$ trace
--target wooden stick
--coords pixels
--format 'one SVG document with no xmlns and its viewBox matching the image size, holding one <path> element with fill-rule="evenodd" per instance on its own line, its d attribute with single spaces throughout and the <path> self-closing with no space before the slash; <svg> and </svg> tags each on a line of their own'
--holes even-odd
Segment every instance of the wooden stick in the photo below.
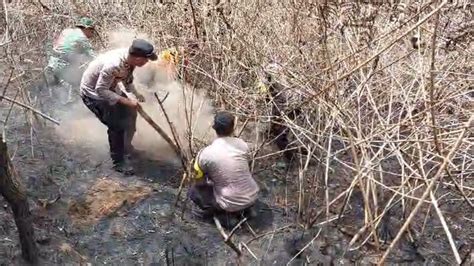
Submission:
<svg viewBox="0 0 474 266">
<path fill-rule="evenodd" d="M 141 116 L 156 132 L 168 143 L 178 156 L 181 156 L 181 152 L 176 145 L 161 127 L 155 122 L 154 122 L 152 118 L 148 115 L 140 104 L 138 104 L 137 109 L 137 111 Z M 119 83 L 118 85 L 120 90 L 126 95 L 127 95 L 126 91 L 123 85 L 124 84 Z"/>
<path fill-rule="evenodd" d="M 439 135 L 437 123 L 436 119 L 436 115 L 434 106 L 436 102 L 435 93 L 435 85 L 434 81 L 435 77 L 435 59 L 436 41 L 439 24 L 439 13 L 437 13 L 436 18 L 435 26 L 432 38 L 431 49 L 431 56 L 429 85 L 430 111 L 430 116 L 432 127 L 433 138 L 435 145 L 436 150 L 441 157 L 443 153 L 443 148 L 439 139 Z M 446 173 L 448 177 L 453 183 L 455 187 L 460 193 L 464 199 L 470 206 L 474 208 L 473 204 L 458 183 L 451 174 L 450 171 L 446 170 Z M 456 258 L 459 258 L 458 263 L 460 263 L 459 253 Z"/>
<path fill-rule="evenodd" d="M 240 137 L 243 132 L 245 129 L 248 123 L 250 118 L 246 118 L 246 119 L 243 124 L 237 135 L 237 137 Z"/>
<path fill-rule="evenodd" d="M 175 208 L 178 205 L 182 191 L 184 187 L 185 182 L 187 179 L 187 173 L 188 172 L 184 171 L 182 178 L 180 182 L 180 183 L 177 194 L 174 206 Z"/>
<path fill-rule="evenodd" d="M 430 191 L 430 197 L 432 201 L 432 203 L 439 218 L 443 228 L 445 232 L 457 263 L 457 264 L 461 264 L 461 258 L 459 253 L 457 249 L 451 233 L 444 217 L 438 205 L 438 203 L 432 191 Z"/>
<path fill-rule="evenodd" d="M 434 81 L 435 75 L 434 71 L 435 67 L 435 60 L 436 40 L 439 24 L 440 17 L 438 12 L 435 18 L 434 32 L 432 38 L 430 71 L 429 90 L 430 103 L 432 107 L 436 101 L 434 92 L 435 88 Z M 443 227 L 456 260 L 457 264 L 461 264 L 461 258 L 455 244 L 448 226 L 435 198 L 433 191 L 430 191 L 430 197 L 434 208 Z M 439 140 L 435 109 L 436 108 L 430 108 L 431 120 L 434 141 L 436 150 L 441 157 L 443 153 L 443 148 Z M 468 198 L 460 188 L 456 186 L 469 204 L 470 204 L 472 208 L 472 204 Z M 455 185 L 457 185 L 457 183 L 451 175 L 448 169 L 446 169 L 446 172 Z"/>
<path fill-rule="evenodd" d="M 242 253 L 240 249 L 233 243 L 225 232 L 220 222 L 216 216 L 214 216 L 213 219 L 218 230 L 223 237 L 224 239 L 225 244 L 226 244 L 236 252 L 239 257 L 243 254 Z"/>
<path fill-rule="evenodd" d="M 276 233 L 292 227 L 294 227 L 297 225 L 293 224 L 289 224 L 271 231 L 263 233 L 257 236 L 256 236 L 248 241 L 247 242 L 246 244 L 248 245 L 252 242 L 257 240 L 268 235 L 272 234 L 276 234 Z"/>
<path fill-rule="evenodd" d="M 148 124 L 154 128 L 157 132 L 171 147 L 175 152 L 177 155 L 181 155 L 180 151 L 175 144 L 171 139 L 157 123 L 153 121 L 153 119 L 148 115 L 140 104 L 138 104 L 137 109 L 137 111 Z"/>
<path fill-rule="evenodd" d="M 257 235 L 255 231 L 253 229 L 248 222 L 245 223 L 246 225 L 253 237 L 257 237 Z"/>
<path fill-rule="evenodd" d="M 13 106 L 16 105 L 12 102 L 7 114 L 4 120 L 4 124 L 7 125 L 9 119 L 13 109 Z M 13 99 L 14 100 L 16 100 L 20 92 L 20 90 L 17 90 L 17 91 Z"/>
<path fill-rule="evenodd" d="M 322 229 L 323 228 L 319 228 L 318 232 L 317 233 L 313 238 L 313 239 L 306 244 L 296 255 L 294 255 L 286 265 L 290 265 L 292 261 L 296 258 L 310 246 L 319 235 Z"/>
<path fill-rule="evenodd" d="M 224 240 L 226 241 L 230 240 L 233 235 L 236 231 L 243 223 L 247 221 L 247 217 L 244 217 L 231 231 L 228 236 L 227 239 Z"/>
<path fill-rule="evenodd" d="M 4 15 L 5 19 L 5 38 L 6 42 L 10 41 L 10 37 L 9 24 L 10 26 L 9 19 L 8 8 L 6 0 L 3 0 Z"/>
<path fill-rule="evenodd" d="M 256 261 L 260 261 L 259 259 L 251 249 L 243 242 L 241 242 L 240 245 L 246 249 L 249 253 Z"/>
<path fill-rule="evenodd" d="M 5 96 L 6 93 L 10 83 L 12 81 L 12 77 L 14 72 L 14 69 L 12 68 L 8 79 L 7 80 L 7 81 L 3 89 L 2 96 Z M 3 98 L 0 98 L 0 103 L 2 99 Z"/>
<path fill-rule="evenodd" d="M 189 160 L 187 156 L 181 152 L 179 154 L 184 173 L 183 174 L 178 190 L 174 206 L 175 207 L 177 206 L 181 196 L 182 190 L 184 189 L 184 185 L 187 179 L 187 178 L 191 176 L 191 173 L 188 167 L 189 163 Z M 169 118 L 169 117 L 164 107 L 162 102 L 159 98 L 157 93 L 155 91 L 154 95 L 157 100 L 160 107 L 170 128 L 173 137 L 179 150 L 182 151 L 182 149 L 179 141 L 179 137 L 173 124 Z M 184 203 L 182 215 L 184 215 L 184 213 L 186 206 L 186 202 Z M 174 213 L 174 208 L 173 211 Z"/>
<path fill-rule="evenodd" d="M 194 6 L 192 2 L 192 0 L 189 0 L 188 2 L 191 8 L 193 20 L 193 24 L 195 32 L 196 38 L 197 39 L 199 39 L 199 34 L 197 22 L 195 12 Z"/>
<path fill-rule="evenodd" d="M 49 116 L 37 110 L 32 107 L 25 104 L 17 101 L 6 96 L 0 95 L 0 99 L 4 99 L 10 102 L 22 107 L 31 111 L 34 113 L 39 115 L 47 120 L 48 120 L 56 124 L 56 125 L 60 125 L 60 122 Z"/>
<path fill-rule="evenodd" d="M 175 142 L 172 144 L 176 143 L 175 148 L 178 152 L 177 154 L 179 155 L 182 163 L 183 168 L 186 169 L 187 167 L 187 157 L 182 152 L 182 148 L 180 144 L 179 137 L 173 124 L 169 118 L 169 117 L 164 107 L 157 94 L 158 93 L 154 93 L 155 98 L 156 98 L 161 109 L 170 128 L 173 137 Z M 170 141 L 172 140 L 168 137 Z"/>
</svg>

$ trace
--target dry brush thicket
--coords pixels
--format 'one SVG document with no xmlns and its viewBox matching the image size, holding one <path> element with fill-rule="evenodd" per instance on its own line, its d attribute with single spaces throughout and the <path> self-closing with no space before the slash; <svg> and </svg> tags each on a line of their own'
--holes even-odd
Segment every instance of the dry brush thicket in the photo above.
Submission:
<svg viewBox="0 0 474 266">
<path fill-rule="evenodd" d="M 255 89 L 255 80 L 265 64 L 275 61 L 283 66 L 282 79 L 288 88 L 304 96 L 302 100 L 292 104 L 289 109 L 298 109 L 302 112 L 296 120 L 284 115 L 280 118 L 290 127 L 295 143 L 311 152 L 301 156 L 298 174 L 294 179 L 298 209 L 305 214 L 302 220 L 306 226 L 311 226 L 322 213 L 329 217 L 332 204 L 345 207 L 355 189 L 363 194 L 365 222 L 350 244 L 363 243 L 371 239 L 378 243 L 377 228 L 392 206 L 401 205 L 403 224 L 386 254 L 390 251 L 415 217 L 421 218 L 417 213 L 435 212 L 442 225 L 457 262 L 460 258 L 447 219 L 440 208 L 443 202 L 460 201 L 462 208 L 472 208 L 473 177 L 473 85 L 473 5 L 468 1 L 258 1 L 253 0 L 231 1 L 147 1 L 11 1 L 1 15 L 8 23 L 2 27 L 3 65 L 13 67 L 12 81 L 20 88 L 26 89 L 28 83 L 39 77 L 45 41 L 79 15 L 89 15 L 98 21 L 100 36 L 98 45 L 105 45 L 104 31 L 125 27 L 146 33 L 160 48 L 195 43 L 199 46 L 189 65 L 190 83 L 197 88 L 206 90 L 217 106 L 237 113 L 240 120 L 258 124 L 270 117 L 269 107 Z M 344 187 L 332 188 L 334 182 L 342 183 Z M 6 69 L 2 78 L 8 79 L 10 71 Z M 314 211 L 308 210 L 315 205 L 323 207 Z"/>
</svg>

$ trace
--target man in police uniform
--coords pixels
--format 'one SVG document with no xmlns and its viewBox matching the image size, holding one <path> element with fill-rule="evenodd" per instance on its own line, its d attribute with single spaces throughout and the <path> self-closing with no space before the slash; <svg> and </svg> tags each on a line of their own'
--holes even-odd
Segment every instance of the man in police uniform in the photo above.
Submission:
<svg viewBox="0 0 474 266">
<path fill-rule="evenodd" d="M 155 61 L 157 58 L 153 45 L 146 41 L 141 39 L 136 39 L 128 49 L 118 49 L 110 51 L 98 57 L 89 64 L 82 77 L 80 89 L 82 98 L 84 103 L 97 117 L 100 121 L 108 127 L 108 137 L 111 157 L 116 171 L 129 175 L 134 173 L 133 169 L 128 163 L 127 158 L 133 151 L 133 147 L 131 144 L 135 131 L 138 101 L 144 101 L 144 97 L 138 93 L 133 84 L 133 72 L 136 67 L 142 67 L 150 60 Z M 118 83 L 122 82 L 126 91 L 135 95 L 136 99 L 130 98 L 119 88 Z"/>
<path fill-rule="evenodd" d="M 211 144 L 200 151 L 195 161 L 194 165 L 196 181 L 191 187 L 188 193 L 188 197 L 194 202 L 193 212 L 197 217 L 205 219 L 210 218 L 214 216 L 223 218 L 224 224 L 236 224 L 241 214 L 249 218 L 253 218 L 256 214 L 252 208 L 258 198 L 259 187 L 252 175 L 249 168 L 249 158 L 250 150 L 246 142 L 239 138 L 233 136 L 235 119 L 233 115 L 227 112 L 218 112 L 214 118 L 213 130 L 215 130 L 217 137 Z"/>
</svg>

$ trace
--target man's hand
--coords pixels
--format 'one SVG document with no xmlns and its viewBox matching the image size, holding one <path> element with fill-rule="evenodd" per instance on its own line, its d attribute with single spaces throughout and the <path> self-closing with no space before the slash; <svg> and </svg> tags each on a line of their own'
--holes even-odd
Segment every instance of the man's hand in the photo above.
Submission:
<svg viewBox="0 0 474 266">
<path fill-rule="evenodd" d="M 138 101 L 141 102 L 145 102 L 145 97 L 141 94 L 138 93 L 135 95 Z"/>
</svg>

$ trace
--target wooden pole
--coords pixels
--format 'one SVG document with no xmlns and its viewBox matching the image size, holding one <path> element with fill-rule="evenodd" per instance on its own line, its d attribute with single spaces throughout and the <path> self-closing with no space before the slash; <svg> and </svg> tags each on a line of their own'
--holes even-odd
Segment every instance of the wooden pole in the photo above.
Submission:
<svg viewBox="0 0 474 266">
<path fill-rule="evenodd" d="M 33 223 L 33 218 L 30 212 L 25 189 L 16 176 L 7 151 L 7 146 L 3 139 L 2 135 L 0 135 L 0 193 L 6 200 L 11 207 L 18 230 L 22 253 L 23 258 L 28 262 L 32 264 L 38 264 L 38 250 L 35 241 Z"/>
<path fill-rule="evenodd" d="M 181 152 L 174 142 L 171 139 L 157 123 L 153 121 L 153 120 L 145 111 L 140 104 L 138 104 L 137 111 L 146 122 L 165 140 L 171 147 L 175 152 L 177 155 L 181 156 Z"/>
<path fill-rule="evenodd" d="M 148 115 L 140 104 L 138 104 L 137 111 L 144 120 L 162 137 L 168 143 L 178 156 L 182 157 L 181 151 L 180 150 L 177 146 L 161 127 L 155 122 L 154 122 L 152 118 Z M 122 83 L 119 83 L 118 85 L 121 91 L 128 97 L 127 93 Z"/>
</svg>

